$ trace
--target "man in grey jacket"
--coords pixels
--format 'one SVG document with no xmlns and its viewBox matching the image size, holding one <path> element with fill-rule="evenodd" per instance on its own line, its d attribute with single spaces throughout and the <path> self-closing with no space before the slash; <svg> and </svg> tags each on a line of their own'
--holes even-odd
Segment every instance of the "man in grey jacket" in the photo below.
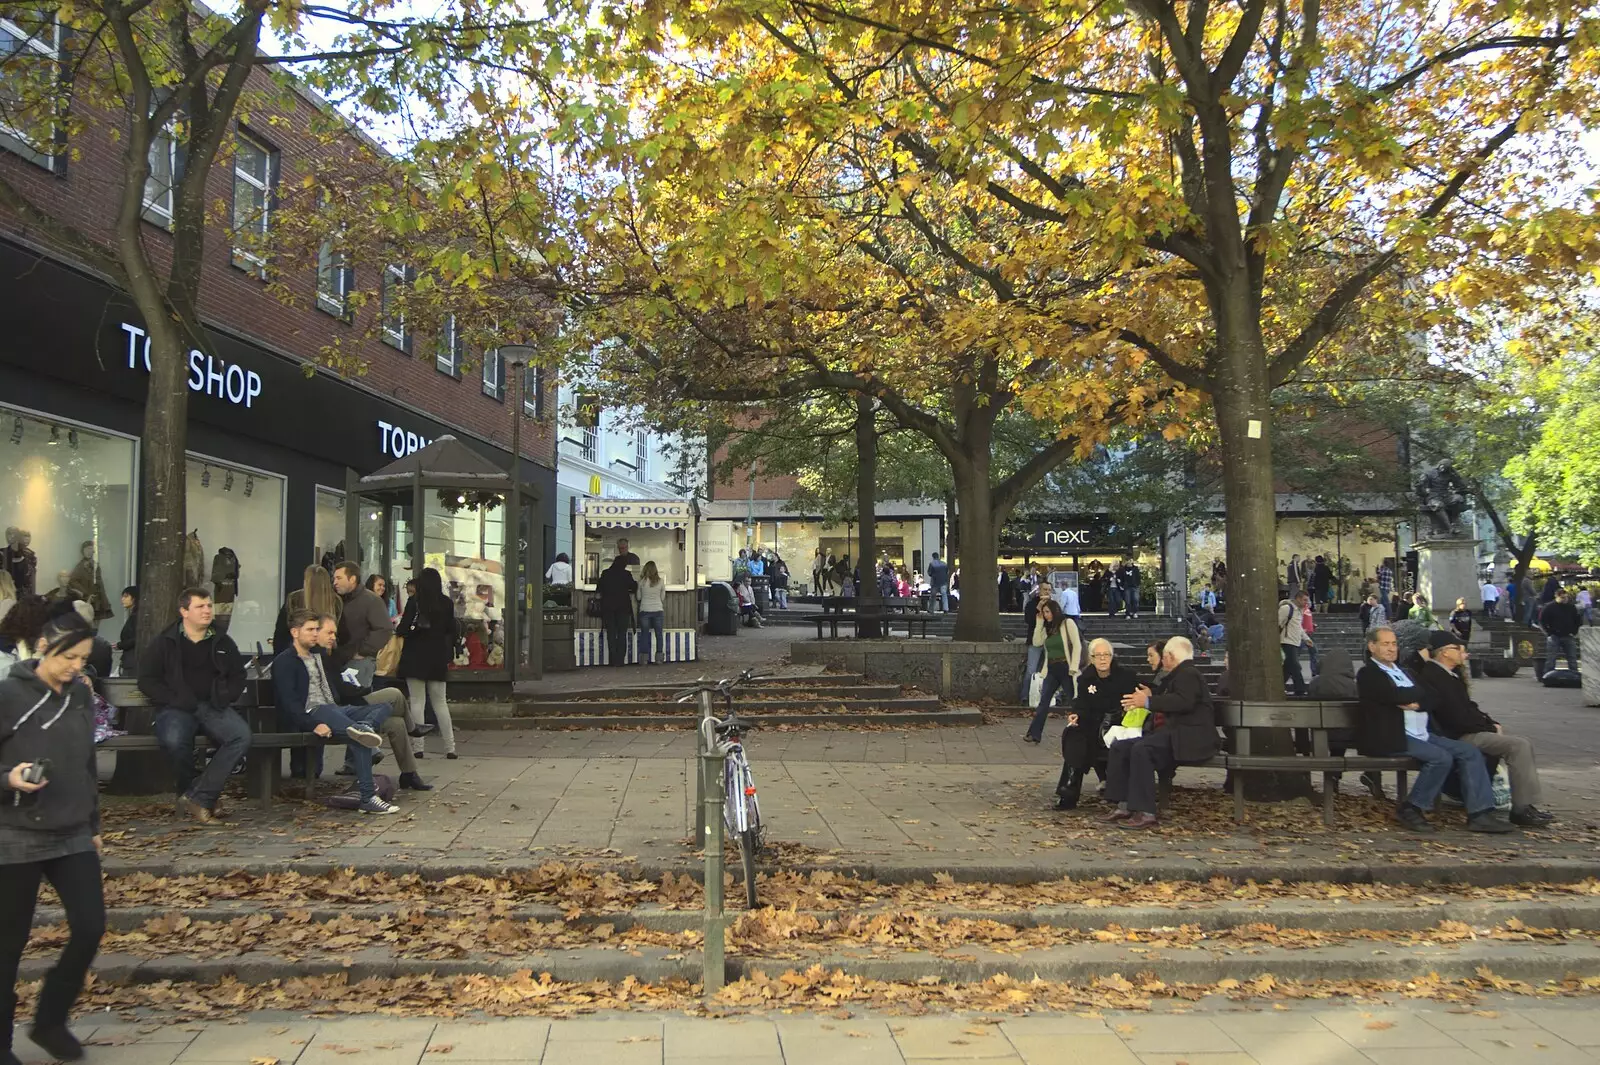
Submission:
<svg viewBox="0 0 1600 1065">
<path fill-rule="evenodd" d="M 335 589 L 345 603 L 338 627 L 338 644 L 332 655 L 332 663 L 335 673 L 354 668 L 360 688 L 372 688 L 377 656 L 393 634 L 393 622 L 383 601 L 376 594 L 362 586 L 360 568 L 355 562 L 344 561 L 334 568 L 333 581 Z"/>
</svg>

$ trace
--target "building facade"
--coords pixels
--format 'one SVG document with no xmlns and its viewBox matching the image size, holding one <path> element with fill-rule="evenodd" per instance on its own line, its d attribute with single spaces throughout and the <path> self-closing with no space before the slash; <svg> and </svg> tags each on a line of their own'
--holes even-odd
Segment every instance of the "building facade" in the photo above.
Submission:
<svg viewBox="0 0 1600 1065">
<path fill-rule="evenodd" d="M 510 468 L 513 415 L 503 362 L 495 351 L 472 357 L 446 338 L 415 335 L 381 297 L 396 276 L 394 264 L 354 262 L 276 279 L 285 292 L 269 291 L 262 264 L 234 246 L 233 231 L 219 223 L 208 226 L 200 306 L 205 339 L 188 355 L 187 579 L 213 585 L 222 623 L 246 650 L 269 642 L 277 610 L 306 565 L 360 557 L 360 547 L 344 545 L 346 485 L 447 433 L 503 468 Z M 147 390 L 145 325 L 128 295 L 90 265 L 50 243 L 48 236 L 0 210 L 0 439 L 8 451 L 0 467 L 0 517 L 11 545 L 32 551 L 35 590 L 42 594 L 67 579 L 93 599 L 109 636 L 124 618 L 117 593 L 138 581 L 141 515 L 140 444 Z M 121 143 L 114 117 L 76 136 L 70 154 L 42 160 L 0 142 L 0 174 L 42 211 L 108 247 L 122 183 Z M 207 198 L 233 206 L 256 203 L 255 223 L 270 227 L 274 188 L 300 179 L 301 167 L 332 149 L 309 128 L 321 104 L 311 95 L 275 96 L 279 109 L 233 129 L 227 156 L 211 173 Z M 536 494 L 547 545 L 555 534 L 554 432 L 540 377 L 529 375 L 517 472 Z M 158 263 L 165 257 L 172 195 L 159 164 L 146 192 L 142 238 Z M 324 353 L 337 341 L 365 370 L 343 377 L 320 366 Z M 461 513 L 449 521 L 481 531 L 486 515 Z M 377 296 L 358 309 L 348 297 L 364 285 Z M 428 530 L 426 537 L 469 538 L 458 530 Z M 158 162 L 172 163 L 171 144 L 157 143 Z"/>
</svg>

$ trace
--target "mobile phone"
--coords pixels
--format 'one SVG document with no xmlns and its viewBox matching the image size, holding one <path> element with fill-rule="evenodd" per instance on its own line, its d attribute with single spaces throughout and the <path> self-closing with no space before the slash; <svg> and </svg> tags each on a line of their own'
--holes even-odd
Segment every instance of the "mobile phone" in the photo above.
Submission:
<svg viewBox="0 0 1600 1065">
<path fill-rule="evenodd" d="M 36 784 L 42 784 L 47 781 L 50 764 L 49 759 L 42 759 L 31 764 L 23 773 L 22 778 L 25 783 Z"/>
</svg>

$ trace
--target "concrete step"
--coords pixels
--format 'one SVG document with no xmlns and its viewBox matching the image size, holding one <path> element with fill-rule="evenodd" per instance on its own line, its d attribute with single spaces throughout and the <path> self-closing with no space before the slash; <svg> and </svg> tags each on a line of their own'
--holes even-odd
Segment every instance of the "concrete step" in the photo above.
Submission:
<svg viewBox="0 0 1600 1065">
<path fill-rule="evenodd" d="M 944 708 L 936 705 L 929 709 L 893 709 L 873 708 L 827 711 L 780 711 L 743 714 L 757 728 L 779 726 L 813 726 L 836 728 L 860 725 L 905 728 L 917 726 L 945 726 L 974 727 L 985 723 L 982 711 L 972 708 Z M 483 731 L 532 729 L 537 730 L 630 729 L 658 728 L 692 729 L 696 718 L 690 713 L 585 714 L 571 713 L 530 716 L 486 716 L 456 721 L 456 729 Z"/>
<path fill-rule="evenodd" d="M 859 697 L 854 689 L 845 689 L 838 695 L 820 692 L 817 698 L 790 698 L 734 699 L 734 708 L 738 713 L 757 717 L 780 712 L 816 712 L 829 709 L 888 711 L 899 710 L 937 710 L 940 702 L 936 696 L 902 696 L 900 686 L 880 686 L 865 689 L 879 694 Z M 694 704 L 679 704 L 664 700 L 617 700 L 514 702 L 511 717 L 523 718 L 571 715 L 601 715 L 657 714 L 672 717 L 691 717 L 699 714 Z"/>
<path fill-rule="evenodd" d="M 766 699 L 802 696 L 872 698 L 890 698 L 899 694 L 899 685 L 867 683 L 859 674 L 841 675 L 821 675 L 777 683 L 756 682 L 738 687 L 735 692 L 735 704 L 758 703 Z M 612 701 L 634 702 L 655 700 L 669 701 L 688 688 L 685 684 L 668 684 L 594 688 L 520 696 L 516 699 L 517 705 L 564 704 L 579 702 Z"/>
</svg>

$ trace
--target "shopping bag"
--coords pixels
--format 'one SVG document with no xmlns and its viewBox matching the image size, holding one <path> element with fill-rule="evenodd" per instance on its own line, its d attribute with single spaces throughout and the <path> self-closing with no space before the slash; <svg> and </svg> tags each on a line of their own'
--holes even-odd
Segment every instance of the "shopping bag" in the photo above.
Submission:
<svg viewBox="0 0 1600 1065">
<path fill-rule="evenodd" d="M 1512 805 L 1510 780 L 1507 764 L 1501 760 L 1492 781 L 1492 787 L 1495 806 L 1496 810 L 1509 810 Z"/>
<path fill-rule="evenodd" d="M 1031 708 L 1037 706 L 1041 696 L 1045 675 L 1044 671 L 1039 671 L 1032 674 L 1029 681 L 1028 694 L 1028 704 Z"/>
<path fill-rule="evenodd" d="M 405 638 L 396 635 L 391 637 L 377 655 L 375 666 L 375 676 L 396 677 Z"/>
</svg>

